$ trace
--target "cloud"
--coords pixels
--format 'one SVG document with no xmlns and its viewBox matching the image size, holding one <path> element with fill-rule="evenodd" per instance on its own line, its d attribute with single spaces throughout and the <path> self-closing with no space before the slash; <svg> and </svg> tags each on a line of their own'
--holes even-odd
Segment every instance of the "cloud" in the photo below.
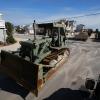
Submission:
<svg viewBox="0 0 100 100">
<path fill-rule="evenodd" d="M 28 9 L 22 8 L 24 9 L 16 8 L 11 8 L 4 10 L 3 12 L 3 9 L 1 13 L 3 13 L 4 17 L 5 20 L 8 21 L 12 22 L 13 24 L 17 25 L 22 24 L 20 25 L 25 24 L 29 24 L 33 22 L 33 20 L 37 20 L 38 21 L 42 19 L 43 20 L 45 18 L 46 14 L 40 12 L 35 9 L 34 10 L 32 9 Z"/>
<path fill-rule="evenodd" d="M 100 29 L 100 15 L 95 15 L 97 16 L 90 16 L 77 19 L 77 24 L 81 23 L 85 25 L 86 25 L 86 27 L 95 29 L 98 28 Z"/>
<path fill-rule="evenodd" d="M 64 7 L 63 10 L 66 11 L 72 11 L 74 9 L 71 7 Z"/>
<path fill-rule="evenodd" d="M 97 15 L 93 15 L 93 16 L 84 16 L 85 15 L 89 14 L 89 13 L 85 13 L 83 12 L 83 13 L 78 12 L 76 13 L 74 12 L 74 14 L 71 13 L 71 14 L 56 14 L 56 15 L 54 15 L 48 18 L 48 20 L 52 20 L 53 19 L 53 20 L 57 20 L 57 19 L 65 18 L 70 20 L 75 20 L 76 21 L 76 24 L 84 24 L 86 28 L 93 28 L 93 29 L 96 29 L 97 28 L 100 29 L 100 14 Z M 77 16 L 84 16 L 84 17 L 79 17 L 79 18 L 71 18 L 76 16 L 77 17 Z M 100 13 L 99 11 L 93 13 Z M 90 14 L 92 14 L 90 13 Z"/>
<path fill-rule="evenodd" d="M 2 13 L 4 14 L 5 18 L 6 21 L 10 21 L 16 25 L 21 24 L 21 25 L 24 24 L 28 24 L 33 23 L 34 18 L 37 21 L 35 22 L 40 22 L 49 21 L 56 20 L 64 18 L 68 18 L 69 19 L 71 17 L 84 15 L 88 14 L 88 10 L 87 12 L 83 12 L 76 9 L 74 9 L 71 7 L 63 7 L 58 13 L 58 11 L 55 13 L 44 12 L 39 9 L 38 11 L 38 9 L 24 8 L 23 9 L 17 8 L 10 8 L 3 11 L 2 9 Z M 92 28 L 99 28 L 100 30 L 100 15 L 95 15 L 97 16 L 91 16 L 79 18 L 74 19 L 77 23 L 75 24 L 83 24 L 87 26 L 85 27 Z M 99 12 L 98 10 L 97 12 Z"/>
<path fill-rule="evenodd" d="M 87 11 L 93 11 L 91 12 L 96 11 L 100 11 L 100 7 L 95 6 L 95 7 L 88 8 L 90 9 Z"/>
</svg>

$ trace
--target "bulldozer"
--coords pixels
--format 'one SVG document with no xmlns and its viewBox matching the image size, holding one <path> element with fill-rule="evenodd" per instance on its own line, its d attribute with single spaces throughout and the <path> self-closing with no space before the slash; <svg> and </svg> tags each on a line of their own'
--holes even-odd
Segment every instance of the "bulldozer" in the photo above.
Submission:
<svg viewBox="0 0 100 100">
<path fill-rule="evenodd" d="M 70 51 L 67 47 L 65 41 L 65 35 L 62 35 L 60 30 L 63 26 L 57 23 L 57 26 L 55 23 L 51 25 L 54 27 L 56 27 L 56 28 L 58 32 L 56 36 L 52 34 L 52 36 L 50 37 L 44 37 L 40 39 L 37 39 L 36 36 L 36 31 L 34 27 L 35 25 L 35 20 L 33 24 L 34 32 L 34 40 L 21 41 L 20 43 L 21 47 L 18 50 L 14 51 L 10 51 L 10 52 L 2 50 L 1 53 L 1 64 L 0 66 L 2 70 L 3 68 L 3 73 L 7 74 L 9 76 L 13 79 L 19 84 L 37 96 L 38 96 L 38 93 L 45 84 L 48 79 L 50 79 L 51 76 L 61 67 L 63 63 L 67 61 L 70 53 Z"/>
</svg>

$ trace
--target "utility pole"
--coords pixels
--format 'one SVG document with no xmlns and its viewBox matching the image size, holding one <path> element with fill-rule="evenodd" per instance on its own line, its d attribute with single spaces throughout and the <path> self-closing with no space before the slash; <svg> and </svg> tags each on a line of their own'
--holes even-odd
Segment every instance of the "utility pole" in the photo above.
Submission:
<svg viewBox="0 0 100 100">
<path fill-rule="evenodd" d="M 36 24 L 35 19 L 33 24 L 34 36 L 34 40 L 36 40 Z"/>
<path fill-rule="evenodd" d="M 58 29 L 58 42 L 59 48 L 61 44 L 60 33 L 60 26 Z"/>
<path fill-rule="evenodd" d="M 4 46 L 6 43 L 6 35 L 5 37 L 6 33 L 6 29 L 3 29 L 4 41 Z"/>
</svg>

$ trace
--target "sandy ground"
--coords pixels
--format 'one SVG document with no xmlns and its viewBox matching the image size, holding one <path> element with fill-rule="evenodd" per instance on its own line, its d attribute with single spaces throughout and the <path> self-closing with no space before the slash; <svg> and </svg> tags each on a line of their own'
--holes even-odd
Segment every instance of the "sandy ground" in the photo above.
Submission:
<svg viewBox="0 0 100 100">
<path fill-rule="evenodd" d="M 15 38 L 17 42 L 14 44 L 6 46 L 0 47 L 0 52 L 1 50 L 12 51 L 16 51 L 20 46 L 19 41 L 24 41 L 28 39 L 16 38 Z"/>
<path fill-rule="evenodd" d="M 89 40 L 86 42 L 79 42 L 69 43 L 69 47 L 71 51 L 71 53 L 69 61 L 65 63 L 63 67 L 60 69 L 59 70 L 54 76 L 54 77 L 47 82 L 45 86 L 41 91 L 39 94 L 38 98 L 35 98 L 34 97 L 31 93 L 30 92 L 26 98 L 26 100 L 33 100 L 33 97 L 34 99 L 35 100 L 42 100 L 42 99 L 47 97 L 51 95 L 52 93 L 61 88 L 67 88 L 76 89 L 80 89 L 78 88 L 84 89 L 84 86 L 86 78 L 95 78 L 95 80 L 98 76 L 100 72 L 100 44 L 98 43 L 92 42 Z"/>
<path fill-rule="evenodd" d="M 65 88 L 78 89 L 81 87 L 84 87 L 84 85 L 86 78 L 95 78 L 95 79 L 97 78 L 99 73 L 100 73 L 100 45 L 99 41 L 98 43 L 94 42 L 91 42 L 91 40 L 86 41 L 88 42 L 81 42 L 69 41 L 68 46 L 70 48 L 71 52 L 70 57 L 68 61 L 68 62 L 65 63 L 62 68 L 59 69 L 50 80 L 46 82 L 46 84 L 43 89 L 39 92 L 39 94 L 37 98 L 31 93 L 30 93 L 26 96 L 26 100 L 42 100 L 47 97 L 51 95 L 52 93 L 61 88 Z M 15 46 L 15 47 L 20 45 L 17 43 L 13 45 Z M 11 48 L 10 46 L 9 49 Z M 6 99 L 9 100 L 11 99 Z M 0 95 L 1 97 L 1 93 Z M 12 98 L 11 100 L 13 100 Z"/>
<path fill-rule="evenodd" d="M 18 95 L 14 94 L 4 91 L 0 91 L 0 100 L 24 100 Z"/>
</svg>

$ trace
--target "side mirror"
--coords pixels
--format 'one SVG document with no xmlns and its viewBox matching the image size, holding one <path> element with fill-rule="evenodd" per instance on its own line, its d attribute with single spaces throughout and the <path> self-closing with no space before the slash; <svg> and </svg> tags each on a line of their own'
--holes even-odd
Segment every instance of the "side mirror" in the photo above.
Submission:
<svg viewBox="0 0 100 100">
<path fill-rule="evenodd" d="M 92 90 L 94 89 L 95 84 L 95 80 L 91 79 L 86 79 L 85 86 L 87 89 Z"/>
</svg>

